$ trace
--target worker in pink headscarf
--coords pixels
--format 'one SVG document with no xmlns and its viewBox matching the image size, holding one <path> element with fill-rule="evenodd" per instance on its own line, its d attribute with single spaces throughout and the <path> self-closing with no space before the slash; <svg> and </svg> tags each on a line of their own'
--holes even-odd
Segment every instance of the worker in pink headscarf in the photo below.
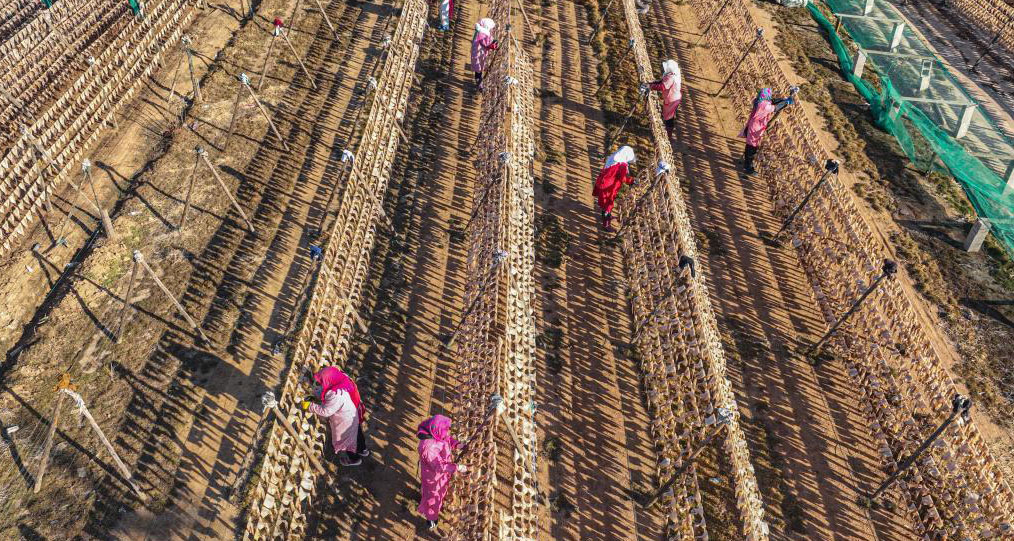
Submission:
<svg viewBox="0 0 1014 541">
<path fill-rule="evenodd" d="M 340 369 L 329 365 L 312 376 L 316 383 L 314 394 L 320 398 L 320 404 L 303 401 L 302 408 L 327 419 L 331 435 L 331 444 L 341 466 L 359 466 L 362 458 L 369 455 L 362 428 L 362 423 L 364 411 L 358 389 L 354 381 Z"/>
<path fill-rule="evenodd" d="M 612 222 L 613 218 L 611 213 L 616 197 L 624 184 L 634 184 L 634 178 L 630 175 L 629 166 L 636 161 L 633 149 L 628 146 L 623 146 L 608 158 L 603 168 L 596 179 L 592 194 L 596 199 L 601 212 L 603 230 L 612 231 Z"/>
<path fill-rule="evenodd" d="M 669 138 L 672 139 L 676 121 L 675 116 L 682 99 L 681 88 L 682 84 L 680 67 L 676 61 L 670 59 L 662 63 L 663 77 L 659 80 L 648 83 L 641 88 L 646 91 L 651 90 L 660 92 L 663 103 L 662 117 Z"/>
<path fill-rule="evenodd" d="M 418 448 L 419 454 L 419 466 L 421 482 L 421 497 L 418 511 L 426 518 L 429 529 L 435 530 L 439 516 L 453 473 L 466 473 L 466 466 L 453 463 L 452 450 L 462 446 L 457 440 L 450 436 L 451 419 L 442 415 L 436 415 L 420 423 L 416 434 L 420 440 Z"/>
<path fill-rule="evenodd" d="M 471 55 L 471 68 L 475 75 L 476 87 L 480 89 L 489 53 L 498 47 L 498 42 L 494 40 L 491 33 L 497 24 L 491 19 L 487 18 L 483 18 L 475 25 L 475 33 L 472 40 Z"/>
<path fill-rule="evenodd" d="M 753 164 L 755 157 L 759 150 L 760 143 L 772 117 L 783 108 L 794 103 L 794 99 L 791 95 L 785 98 L 774 99 L 770 88 L 763 88 L 758 94 L 754 102 L 752 111 L 740 136 L 746 139 L 746 146 L 744 154 L 744 169 L 747 174 L 754 174 L 756 171 Z"/>
</svg>

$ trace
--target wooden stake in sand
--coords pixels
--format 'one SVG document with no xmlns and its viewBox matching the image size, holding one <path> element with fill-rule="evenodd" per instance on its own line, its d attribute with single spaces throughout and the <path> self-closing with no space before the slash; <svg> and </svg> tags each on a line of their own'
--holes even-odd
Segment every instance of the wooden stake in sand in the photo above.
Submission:
<svg viewBox="0 0 1014 541">
<path fill-rule="evenodd" d="M 74 386 L 70 384 L 69 375 L 65 372 L 56 387 L 57 394 L 50 426 L 44 445 L 38 471 L 35 478 L 34 493 L 38 493 L 41 488 L 43 479 L 49 463 L 50 453 L 55 435 L 58 428 L 63 400 L 60 391 L 65 388 L 75 390 Z"/>
<path fill-rule="evenodd" d="M 282 21 L 276 18 L 274 21 L 274 27 L 272 31 L 272 38 L 269 43 L 269 45 L 262 69 L 262 75 L 258 84 L 257 90 L 261 91 L 262 87 L 267 76 L 271 61 L 273 49 L 276 39 L 281 33 Z M 232 130 L 230 123 L 230 135 Z"/>
<path fill-rule="evenodd" d="M 135 250 L 133 253 L 133 260 L 142 267 L 173 304 L 179 313 L 195 330 L 203 341 L 207 343 L 210 342 L 200 327 L 173 295 L 144 259 L 140 251 Z M 126 302 L 130 302 L 129 297 Z"/>
<path fill-rule="evenodd" d="M 280 409 L 277 401 L 273 393 L 267 392 L 262 397 L 262 404 L 265 411 L 271 410 L 288 433 L 297 443 L 300 448 L 306 455 L 311 463 L 320 475 L 324 475 L 326 471 L 320 463 L 315 453 L 306 444 Z"/>
<path fill-rule="evenodd" d="M 123 329 L 131 304 L 131 300 L 139 266 L 136 260 L 132 260 L 131 271 L 126 294 L 123 299 L 120 317 L 114 337 L 115 343 L 119 343 L 122 336 Z"/>
<path fill-rule="evenodd" d="M 192 40 L 189 36 L 185 35 L 181 38 L 187 57 L 191 81 L 194 93 L 194 103 L 201 101 L 201 97 L 200 88 L 195 75 L 193 60 L 193 51 L 191 48 Z"/>
<path fill-rule="evenodd" d="M 74 391 L 68 388 L 62 388 L 61 392 L 71 397 L 75 402 L 81 415 L 85 417 L 114 460 L 114 462 L 129 485 L 141 501 L 146 501 L 146 497 L 134 481 L 131 473 L 124 464 L 98 424 L 94 419 L 87 408 L 81 396 Z"/>
<path fill-rule="evenodd" d="M 282 32 L 281 34 L 285 42 L 296 59 L 301 67 L 304 73 L 308 79 L 313 89 L 317 90 L 317 86 L 314 81 L 312 76 L 308 70 L 300 56 L 299 56 L 291 42 L 287 36 L 287 32 Z"/>
<path fill-rule="evenodd" d="M 245 73 L 241 73 L 238 78 L 241 83 L 249 92 L 262 115 L 269 124 L 273 132 L 279 140 L 285 150 L 289 151 L 290 149 L 282 136 L 254 91 L 249 85 L 250 81 L 249 77 Z"/>
<path fill-rule="evenodd" d="M 116 240 L 116 235 L 109 214 L 100 205 L 93 179 L 91 175 L 91 164 L 90 160 L 86 159 L 82 162 L 82 169 L 89 184 L 93 195 L 95 209 L 99 214 L 107 237 L 111 240 Z"/>
<path fill-rule="evenodd" d="M 332 32 L 335 38 L 338 40 L 339 36 L 336 29 L 331 22 L 329 17 L 326 12 L 320 0 L 315 0 L 319 10 L 325 22 L 329 28 Z"/>
<path fill-rule="evenodd" d="M 301 0 L 296 0 L 294 7 L 288 18 L 289 20 L 289 27 L 294 29 L 297 15 L 298 15 L 300 6 Z"/>
<path fill-rule="evenodd" d="M 195 156 L 195 163 L 191 174 L 185 199 L 185 206 L 178 225 L 177 227 L 177 231 L 182 231 L 185 220 L 190 207 L 191 197 L 196 177 L 196 172 L 201 160 L 199 154 Z"/>
<path fill-rule="evenodd" d="M 230 200 L 236 210 L 242 217 L 251 233 L 255 233 L 253 225 L 237 201 L 220 176 L 215 167 L 207 157 L 207 151 L 200 146 L 196 146 L 195 151 L 208 167 L 217 181 L 222 190 Z"/>
</svg>

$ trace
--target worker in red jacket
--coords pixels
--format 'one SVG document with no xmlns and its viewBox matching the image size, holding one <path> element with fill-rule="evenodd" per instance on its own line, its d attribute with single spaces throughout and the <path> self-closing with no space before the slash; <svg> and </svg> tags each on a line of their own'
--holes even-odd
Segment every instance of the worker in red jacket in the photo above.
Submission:
<svg viewBox="0 0 1014 541">
<path fill-rule="evenodd" d="M 629 166 L 636 161 L 633 149 L 628 146 L 623 146 L 607 159 L 596 180 L 592 194 L 597 198 L 597 203 L 601 210 L 603 230 L 612 231 L 612 211 L 616 197 L 624 184 L 633 184 L 634 180 L 630 175 Z"/>
</svg>

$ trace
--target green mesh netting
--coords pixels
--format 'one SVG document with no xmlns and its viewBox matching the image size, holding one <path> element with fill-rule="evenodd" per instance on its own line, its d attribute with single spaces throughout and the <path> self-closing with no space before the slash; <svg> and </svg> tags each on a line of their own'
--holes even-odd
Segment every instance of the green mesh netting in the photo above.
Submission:
<svg viewBox="0 0 1014 541">
<path fill-rule="evenodd" d="M 922 37 L 908 25 L 900 26 L 904 19 L 889 2 L 882 0 L 826 0 L 828 6 L 839 19 L 837 27 L 828 20 L 817 6 L 811 3 L 807 7 L 815 21 L 827 32 L 843 73 L 870 105 L 876 124 L 893 136 L 916 167 L 924 171 L 935 170 L 952 176 L 959 182 L 979 216 L 990 220 L 992 233 L 1004 244 L 1009 254 L 1014 258 L 1014 189 L 1006 186 L 1014 171 L 1014 140 L 1000 129 L 990 114 L 968 94 L 960 81 L 945 67 Z M 838 34 L 843 29 L 867 57 L 863 78 L 854 75 L 854 55 Z M 968 129 L 960 129 L 964 119 Z"/>
</svg>

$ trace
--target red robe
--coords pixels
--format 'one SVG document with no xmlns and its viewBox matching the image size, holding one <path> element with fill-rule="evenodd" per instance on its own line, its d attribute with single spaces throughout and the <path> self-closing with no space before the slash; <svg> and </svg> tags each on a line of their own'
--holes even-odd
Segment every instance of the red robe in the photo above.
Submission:
<svg viewBox="0 0 1014 541">
<path fill-rule="evenodd" d="M 611 213 L 615 199 L 623 184 L 632 184 L 634 180 L 628 173 L 629 169 L 627 163 L 617 163 L 612 166 L 601 170 L 596 180 L 592 195 L 596 197 L 598 205 L 604 212 Z"/>
</svg>

